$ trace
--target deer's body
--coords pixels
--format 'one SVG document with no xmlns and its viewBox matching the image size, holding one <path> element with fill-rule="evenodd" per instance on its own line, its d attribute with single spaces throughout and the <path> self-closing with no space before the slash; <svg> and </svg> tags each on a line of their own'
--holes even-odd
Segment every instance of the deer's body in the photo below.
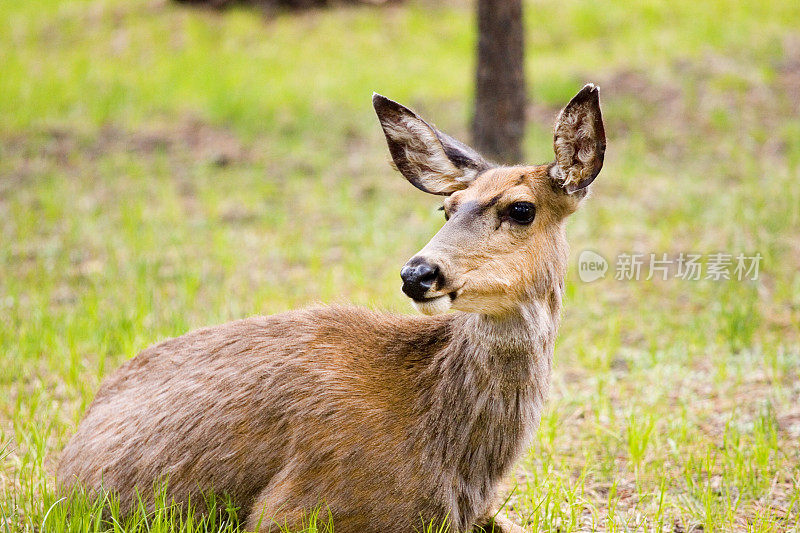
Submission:
<svg viewBox="0 0 800 533">
<path fill-rule="evenodd" d="M 495 324 L 477 315 L 455 314 L 432 317 L 389 316 L 355 308 L 319 308 L 239 321 L 194 332 L 149 348 L 125 365 L 104 384 L 61 460 L 62 475 L 74 475 L 93 486 L 119 487 L 121 501 L 135 501 L 134 487 L 151 488 L 153 481 L 169 475 L 169 493 L 180 500 L 200 501 L 200 488 L 229 493 L 254 526 L 264 505 L 264 525 L 287 510 L 306 511 L 323 502 L 330 507 L 338 531 L 411 531 L 422 526 L 420 517 L 448 517 L 462 531 L 483 513 L 489 513 L 499 482 L 520 454 L 537 425 L 548 384 L 557 314 L 545 305 L 532 304 L 529 317 Z M 368 511 L 349 516 L 347 505 L 356 500 Z M 120 413 L 129 423 L 119 426 Z"/>
<path fill-rule="evenodd" d="M 248 319 L 200 330 L 152 346 L 124 365 L 104 383 L 61 459 L 58 478 L 68 486 L 77 481 L 94 490 L 113 490 L 128 509 L 157 482 L 166 480 L 169 494 L 179 502 L 200 501 L 201 492 L 228 493 L 251 529 L 300 524 L 305 512 L 323 503 L 332 512 L 336 532 L 412 531 L 426 521 L 449 520 L 458 532 L 490 523 L 500 486 L 537 428 L 548 389 L 568 254 L 563 221 L 585 195 L 562 191 L 552 183 L 576 184 L 550 166 L 492 168 L 465 147 L 445 136 L 437 139 L 455 168 L 475 170 L 470 182 L 453 186 L 445 205 L 450 221 L 403 271 L 404 290 L 424 313 L 440 312 L 452 306 L 465 312 L 427 317 L 395 316 L 350 307 L 324 307 Z M 375 99 L 396 165 L 412 183 L 425 190 L 443 186 L 437 153 L 425 154 L 423 173 L 413 167 L 423 158 L 410 152 L 436 143 L 414 120 L 443 136 L 400 105 Z M 399 147 L 394 124 L 407 129 L 423 141 Z M 595 88 L 578 94 L 597 100 Z M 536 201 L 536 222 L 527 206 Z M 500 530 L 517 528 L 499 519 Z"/>
</svg>

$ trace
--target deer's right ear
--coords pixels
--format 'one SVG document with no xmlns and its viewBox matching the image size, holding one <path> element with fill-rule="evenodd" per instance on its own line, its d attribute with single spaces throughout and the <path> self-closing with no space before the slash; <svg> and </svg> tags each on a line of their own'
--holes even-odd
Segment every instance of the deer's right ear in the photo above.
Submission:
<svg viewBox="0 0 800 533">
<path fill-rule="evenodd" d="M 551 168 L 551 177 L 569 194 L 587 188 L 594 180 L 602 169 L 606 145 L 606 140 L 600 107 L 598 87 L 591 83 L 586 85 L 567 105 L 559 114 L 554 129 L 554 147 L 556 162 Z"/>
<path fill-rule="evenodd" d="M 434 128 L 409 109 L 379 94 L 373 94 L 373 104 L 384 132 L 394 164 L 407 180 L 416 187 L 431 194 L 448 195 L 467 186 L 477 175 L 493 166 L 473 149 Z"/>
</svg>

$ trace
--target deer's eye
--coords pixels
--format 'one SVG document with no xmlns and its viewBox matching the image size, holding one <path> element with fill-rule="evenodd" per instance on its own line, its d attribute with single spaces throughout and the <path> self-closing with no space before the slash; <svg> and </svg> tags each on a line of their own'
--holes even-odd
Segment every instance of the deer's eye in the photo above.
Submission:
<svg viewBox="0 0 800 533">
<path fill-rule="evenodd" d="M 508 207 L 507 212 L 507 216 L 516 223 L 523 224 L 529 224 L 534 220 L 535 214 L 535 205 L 529 202 L 515 202 Z"/>
</svg>

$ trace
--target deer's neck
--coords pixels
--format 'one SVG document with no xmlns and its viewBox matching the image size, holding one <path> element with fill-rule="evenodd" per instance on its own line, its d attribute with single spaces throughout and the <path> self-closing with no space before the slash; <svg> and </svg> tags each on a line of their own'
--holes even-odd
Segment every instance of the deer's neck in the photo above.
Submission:
<svg viewBox="0 0 800 533">
<path fill-rule="evenodd" d="M 465 313 L 455 316 L 452 322 L 452 342 L 442 350 L 431 369 L 430 395 L 425 402 L 427 409 L 425 436 L 426 455 L 431 464 L 440 464 L 443 497 L 450 498 L 450 515 L 456 527 L 467 527 L 493 497 L 498 484 L 523 452 L 539 423 L 543 405 L 549 389 L 553 353 L 561 303 L 561 291 L 555 291 L 544 298 L 532 299 L 521 306 L 517 312 L 501 317 Z"/>
<path fill-rule="evenodd" d="M 466 369 L 478 375 L 486 375 L 490 380 L 518 386 L 538 384 L 544 379 L 549 380 L 555 338 L 557 333 L 561 300 L 559 293 L 551 300 L 531 300 L 521 305 L 517 311 L 500 317 L 478 314 L 465 314 L 456 320 L 448 357 L 455 359 L 461 358 Z"/>
<path fill-rule="evenodd" d="M 528 441 L 539 422 L 542 406 L 549 390 L 554 346 L 558 328 L 561 303 L 561 292 L 554 292 L 546 298 L 530 300 L 520 306 L 516 312 L 501 316 L 465 313 L 454 320 L 451 342 L 441 355 L 438 371 L 442 385 L 458 390 L 458 401 L 465 417 L 461 431 L 478 431 L 517 427 L 521 433 L 511 432 L 521 446 Z"/>
</svg>

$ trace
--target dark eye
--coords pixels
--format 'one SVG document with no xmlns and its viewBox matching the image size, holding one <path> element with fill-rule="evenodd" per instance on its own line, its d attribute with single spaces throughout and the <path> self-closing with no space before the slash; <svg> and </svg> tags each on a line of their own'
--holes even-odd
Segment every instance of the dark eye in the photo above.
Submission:
<svg viewBox="0 0 800 533">
<path fill-rule="evenodd" d="M 517 202 L 510 205 L 507 210 L 507 216 L 516 223 L 523 224 L 529 224 L 534 220 L 535 214 L 535 205 L 529 202 Z"/>
</svg>

